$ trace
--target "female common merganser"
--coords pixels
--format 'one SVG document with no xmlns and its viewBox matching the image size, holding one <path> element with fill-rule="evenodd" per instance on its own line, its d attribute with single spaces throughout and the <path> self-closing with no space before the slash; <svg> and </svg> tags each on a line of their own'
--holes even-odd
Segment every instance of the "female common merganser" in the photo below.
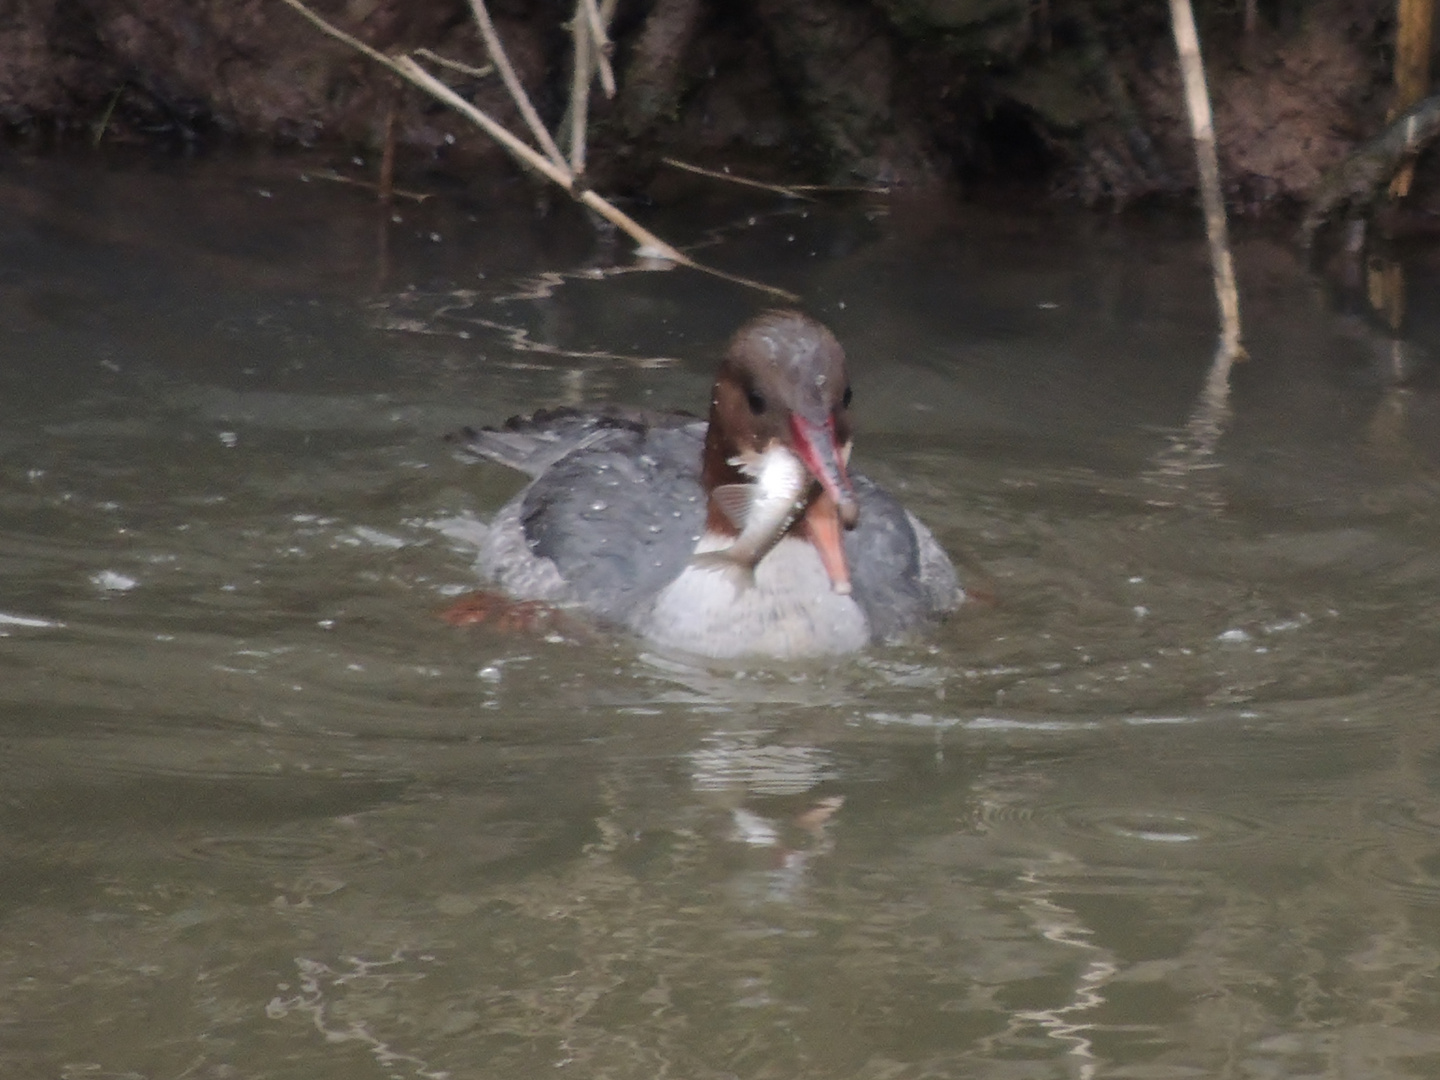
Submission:
<svg viewBox="0 0 1440 1080">
<path fill-rule="evenodd" d="M 851 391 L 842 348 L 829 329 L 798 311 L 771 311 L 751 320 L 733 336 L 713 387 L 708 425 L 691 416 L 610 408 L 592 411 L 562 409 L 510 420 L 501 430 L 464 431 L 458 441 L 467 452 L 526 472 L 533 481 L 499 511 L 481 544 L 476 568 L 513 599 L 582 609 L 603 622 L 628 627 L 655 646 L 710 658 L 802 658 L 852 653 L 875 641 L 893 640 L 959 605 L 964 598 L 951 563 L 928 529 L 879 486 L 849 471 Z"/>
</svg>

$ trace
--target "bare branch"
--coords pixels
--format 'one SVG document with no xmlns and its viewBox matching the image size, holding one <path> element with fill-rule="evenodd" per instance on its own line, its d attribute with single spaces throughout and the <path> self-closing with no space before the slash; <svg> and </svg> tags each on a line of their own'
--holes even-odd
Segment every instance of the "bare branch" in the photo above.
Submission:
<svg viewBox="0 0 1440 1080">
<path fill-rule="evenodd" d="M 577 176 L 585 172 L 586 147 L 591 71 L 590 63 L 593 49 L 591 34 L 584 28 L 582 8 L 585 0 L 577 0 L 576 11 L 570 25 L 573 41 L 572 85 L 569 122 L 570 126 L 570 167 Z"/>
<path fill-rule="evenodd" d="M 567 191 L 571 190 L 572 178 L 567 165 L 562 160 L 558 165 L 512 134 L 502 125 L 421 67 L 409 56 L 401 58 L 391 66 L 405 78 L 464 115 L 507 149 L 511 154 Z M 283 0 L 287 3 L 297 4 L 299 0 Z"/>
<path fill-rule="evenodd" d="M 344 175 L 329 169 L 302 172 L 302 178 L 330 181 L 359 187 L 379 192 L 380 184 Z M 400 198 L 422 203 L 434 196 L 430 193 L 417 192 L 396 188 L 391 192 L 395 198 Z"/>
<path fill-rule="evenodd" d="M 768 191 L 790 198 L 813 202 L 815 200 L 796 188 L 751 179 L 694 165 L 672 158 L 667 157 L 661 159 L 663 163 L 674 168 L 740 185 Z"/>
<path fill-rule="evenodd" d="M 396 64 L 397 71 L 409 80 L 472 120 L 523 162 L 557 184 L 573 197 L 625 232 L 650 253 L 680 265 L 701 269 L 694 261 L 623 213 L 595 192 L 587 189 L 577 194 L 568 167 L 557 167 L 494 120 L 423 69 L 411 57 L 403 57 Z"/>
<path fill-rule="evenodd" d="M 609 57 L 613 47 L 608 37 L 606 26 L 608 15 L 603 18 L 595 0 L 579 0 L 579 6 L 583 7 L 586 19 L 595 48 L 595 52 L 602 88 L 607 98 L 614 98 L 616 91 L 616 85 Z M 613 13 L 613 3 L 610 8 Z"/>
<path fill-rule="evenodd" d="M 630 218 L 594 191 L 576 188 L 575 176 L 536 116 L 533 123 L 543 135 L 549 150 L 542 154 L 420 66 L 412 56 L 388 57 L 324 20 L 298 0 L 281 0 L 327 35 L 348 45 L 460 113 L 484 131 L 521 162 L 561 187 L 572 197 L 633 238 L 645 254 L 762 291 L 794 303 L 798 298 L 791 292 L 699 264 Z M 514 78 L 499 42 L 491 26 L 485 39 L 502 77 L 506 71 Z M 484 10 L 483 0 L 470 0 L 479 20 Z M 528 100 L 516 81 L 517 103 Z M 488 26 L 488 16 L 481 27 Z"/>
<path fill-rule="evenodd" d="M 1212 265 L 1214 284 L 1221 320 L 1222 350 L 1235 358 L 1243 355 L 1239 302 L 1220 178 L 1212 115 L 1193 12 L 1190 0 L 1170 0 L 1172 25 L 1191 124 Z"/>
<path fill-rule="evenodd" d="M 312 11 L 298 0 L 280 0 L 300 14 L 325 34 L 360 52 L 398 74 L 402 74 L 395 61 L 358 39 L 334 26 Z"/>
<path fill-rule="evenodd" d="M 440 55 L 427 48 L 422 47 L 414 50 L 412 55 L 428 60 L 440 66 L 474 78 L 483 78 L 495 73 L 496 69 L 493 64 L 476 67 Z"/>
<path fill-rule="evenodd" d="M 565 160 L 547 129 L 541 121 L 524 88 L 516 75 L 490 18 L 484 0 L 470 0 L 470 5 L 488 52 L 510 94 L 536 141 L 549 159 L 559 168 L 569 170 Z"/>
</svg>

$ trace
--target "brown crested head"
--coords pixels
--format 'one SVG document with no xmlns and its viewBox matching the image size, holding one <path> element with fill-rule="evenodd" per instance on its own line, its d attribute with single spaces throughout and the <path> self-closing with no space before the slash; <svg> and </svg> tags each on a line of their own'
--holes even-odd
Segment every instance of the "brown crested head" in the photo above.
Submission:
<svg viewBox="0 0 1440 1080">
<path fill-rule="evenodd" d="M 732 338 L 714 384 L 702 475 L 707 491 L 723 484 L 743 482 L 745 478 L 731 463 L 732 459 L 760 453 L 777 441 L 793 449 L 829 498 L 844 525 L 852 526 L 859 514 L 846 470 L 851 438 L 849 411 L 851 393 L 843 349 L 832 333 L 814 318 L 792 309 L 764 312 L 741 327 Z"/>
</svg>

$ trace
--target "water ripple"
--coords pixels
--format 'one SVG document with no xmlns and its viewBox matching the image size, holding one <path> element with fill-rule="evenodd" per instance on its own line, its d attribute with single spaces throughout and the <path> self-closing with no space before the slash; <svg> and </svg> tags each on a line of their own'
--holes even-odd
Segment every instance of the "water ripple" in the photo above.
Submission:
<svg viewBox="0 0 1440 1080">
<path fill-rule="evenodd" d="M 1162 807 L 1114 807 L 1061 803 L 1045 805 L 986 804 L 981 806 L 978 818 L 986 826 L 1031 829 L 1063 837 L 1104 841 L 1126 850 L 1137 850 L 1141 847 L 1205 847 L 1259 843 L 1266 835 L 1269 825 L 1252 818 L 1232 813 L 1193 808 L 1177 809 Z"/>
<path fill-rule="evenodd" d="M 358 836 L 352 839 L 335 836 L 320 836 L 310 835 L 303 837 L 255 834 L 231 834 L 205 837 L 184 845 L 180 853 L 189 859 L 243 867 L 312 867 L 350 865 L 378 860 L 384 853 Z"/>
</svg>

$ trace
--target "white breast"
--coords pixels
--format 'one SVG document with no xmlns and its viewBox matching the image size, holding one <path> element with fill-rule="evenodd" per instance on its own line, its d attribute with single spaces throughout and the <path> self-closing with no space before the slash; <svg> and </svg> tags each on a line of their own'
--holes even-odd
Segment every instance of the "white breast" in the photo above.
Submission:
<svg viewBox="0 0 1440 1080">
<path fill-rule="evenodd" d="M 652 608 L 635 620 L 634 629 L 658 646 L 720 659 L 751 655 L 790 659 L 850 653 L 864 648 L 870 641 L 869 621 L 851 596 L 836 594 L 814 547 L 808 541 L 786 536 L 756 565 L 754 586 L 737 585 L 730 574 L 689 566 L 658 595 Z M 729 540 L 707 534 L 697 547 L 697 553 L 724 547 Z"/>
</svg>

